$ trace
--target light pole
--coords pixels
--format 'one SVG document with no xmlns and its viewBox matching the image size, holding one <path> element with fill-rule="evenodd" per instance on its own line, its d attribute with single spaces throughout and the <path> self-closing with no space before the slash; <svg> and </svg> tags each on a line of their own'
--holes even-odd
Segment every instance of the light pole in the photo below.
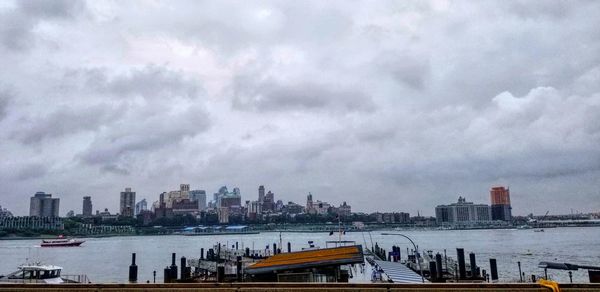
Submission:
<svg viewBox="0 0 600 292">
<path fill-rule="evenodd" d="M 421 265 L 419 258 L 419 253 L 418 248 L 411 238 L 405 235 L 397 233 L 388 233 L 385 235 L 396 235 L 401 236 L 409 240 L 413 246 L 415 250 L 416 254 L 416 259 L 419 270 L 421 277 L 423 284 L 424 282 L 424 278 L 422 270 Z"/>
</svg>

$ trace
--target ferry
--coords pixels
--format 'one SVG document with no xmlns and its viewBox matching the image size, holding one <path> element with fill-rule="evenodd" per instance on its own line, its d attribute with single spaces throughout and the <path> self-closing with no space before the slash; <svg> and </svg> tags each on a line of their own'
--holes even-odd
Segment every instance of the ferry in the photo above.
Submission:
<svg viewBox="0 0 600 292">
<path fill-rule="evenodd" d="M 66 247 L 79 246 L 86 241 L 80 240 L 61 238 L 57 238 L 59 239 L 46 240 L 42 240 L 41 247 Z"/>
<path fill-rule="evenodd" d="M 0 274 L 0 283 L 41 283 L 50 284 L 73 283 L 89 283 L 89 278 L 85 275 L 61 275 L 62 267 L 51 265 L 47 265 L 39 263 L 35 263 L 31 264 L 27 264 L 19 266 L 17 271 L 4 276 Z"/>
</svg>

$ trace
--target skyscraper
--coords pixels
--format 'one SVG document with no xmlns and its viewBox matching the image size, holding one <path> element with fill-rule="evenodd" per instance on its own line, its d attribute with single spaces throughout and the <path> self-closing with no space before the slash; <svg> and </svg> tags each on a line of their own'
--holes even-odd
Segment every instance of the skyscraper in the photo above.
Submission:
<svg viewBox="0 0 600 292">
<path fill-rule="evenodd" d="M 83 199 L 82 216 L 85 217 L 91 217 L 93 208 L 91 198 L 90 196 L 84 196 Z"/>
<path fill-rule="evenodd" d="M 193 190 L 189 192 L 190 200 L 196 201 L 198 205 L 198 211 L 204 211 L 206 208 L 206 191 L 204 190 Z"/>
<path fill-rule="evenodd" d="M 120 212 L 121 216 L 134 217 L 135 199 L 136 193 L 131 191 L 131 188 L 125 188 L 125 192 L 120 192 Z"/>
<path fill-rule="evenodd" d="M 265 194 L 265 187 L 262 185 L 260 185 L 258 189 L 258 202 L 260 203 L 264 202 Z"/>
<path fill-rule="evenodd" d="M 47 194 L 43 192 L 37 192 L 30 200 L 30 216 L 39 217 L 59 217 L 59 208 L 60 198 L 52 198 L 52 194 Z"/>
<path fill-rule="evenodd" d="M 510 197 L 510 193 L 509 189 L 502 186 L 498 187 L 492 187 L 490 191 L 492 217 L 493 220 L 511 221 L 512 219 Z"/>
<path fill-rule="evenodd" d="M 147 203 L 146 199 L 142 199 L 142 200 L 136 203 L 135 206 L 135 214 L 136 216 L 144 211 L 148 210 L 147 209 Z"/>
</svg>

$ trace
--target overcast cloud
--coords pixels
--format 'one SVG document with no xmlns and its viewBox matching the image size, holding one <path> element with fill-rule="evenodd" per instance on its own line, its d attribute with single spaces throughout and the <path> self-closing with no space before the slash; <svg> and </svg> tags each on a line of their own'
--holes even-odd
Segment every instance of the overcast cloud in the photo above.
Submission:
<svg viewBox="0 0 600 292">
<path fill-rule="evenodd" d="M 243 200 L 256 199 L 258 185 L 264 184 L 280 199 L 304 204 L 307 193 L 336 205 L 346 200 L 357 211 L 401 211 L 433 215 L 435 205 L 454 202 L 460 194 L 475 202 L 489 203 L 489 188 L 494 185 L 510 186 L 514 214 L 600 210 L 600 6 L 599 1 L 208 1 L 2 1 L 0 6 L 0 204 L 21 215 L 27 214 L 30 195 L 43 190 L 61 198 L 61 215 L 72 209 L 81 213 L 82 196 L 91 195 L 95 209 L 117 210 L 120 190 L 132 186 L 139 199 L 157 200 L 159 192 L 177 189 L 182 182 L 212 194 L 222 185 L 241 187 Z"/>
</svg>

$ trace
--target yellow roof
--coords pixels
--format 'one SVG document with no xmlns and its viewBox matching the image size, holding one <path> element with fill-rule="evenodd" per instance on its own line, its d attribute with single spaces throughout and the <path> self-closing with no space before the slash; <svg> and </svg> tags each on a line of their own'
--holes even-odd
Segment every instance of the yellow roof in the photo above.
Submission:
<svg viewBox="0 0 600 292">
<path fill-rule="evenodd" d="M 279 270 L 286 270 L 319 266 L 348 264 L 355 263 L 360 263 L 364 261 L 361 245 L 350 246 L 312 250 L 301 251 L 289 253 L 283 253 L 275 255 L 249 266 L 246 270 L 249 274 L 269 272 Z"/>
</svg>

